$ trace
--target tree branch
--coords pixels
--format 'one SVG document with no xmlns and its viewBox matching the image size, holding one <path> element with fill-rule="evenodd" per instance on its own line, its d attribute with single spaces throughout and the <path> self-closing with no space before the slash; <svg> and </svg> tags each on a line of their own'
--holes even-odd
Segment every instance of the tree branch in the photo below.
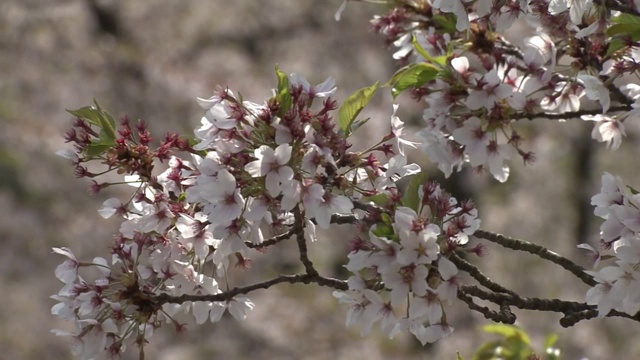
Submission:
<svg viewBox="0 0 640 360">
<path fill-rule="evenodd" d="M 308 256 L 308 250 L 305 237 L 304 236 L 304 220 L 301 213 L 299 208 L 297 207 L 293 210 L 294 218 L 294 225 L 293 229 L 292 229 L 296 236 L 296 239 L 299 251 L 299 260 L 303 263 L 306 273 L 311 276 L 318 276 L 318 272 L 315 268 Z"/>
<path fill-rule="evenodd" d="M 545 118 L 551 120 L 561 120 L 573 118 L 578 118 L 583 115 L 596 115 L 603 114 L 602 109 L 594 109 L 592 110 L 582 110 L 570 112 L 558 113 L 550 113 L 542 112 L 530 114 L 531 113 L 519 113 L 515 114 L 512 118 L 516 120 L 519 119 L 525 119 L 532 120 L 536 118 Z M 611 106 L 607 112 L 613 112 L 620 111 L 624 112 L 634 110 L 630 105 Z"/>
<path fill-rule="evenodd" d="M 160 306 L 166 303 L 172 303 L 181 304 L 188 301 L 197 302 L 201 301 L 214 302 L 228 301 L 241 294 L 246 294 L 255 290 L 262 289 L 267 289 L 279 283 L 289 283 L 291 284 L 302 283 L 306 284 L 315 283 L 321 286 L 325 286 L 340 290 L 348 290 L 347 282 L 342 280 L 326 277 L 320 275 L 300 274 L 295 275 L 282 275 L 267 281 L 243 287 L 237 287 L 223 293 L 198 295 L 188 294 L 177 296 L 172 296 L 167 293 L 154 296 L 139 294 L 156 305 Z"/>
<path fill-rule="evenodd" d="M 562 267 L 573 274 L 589 286 L 594 286 L 598 283 L 589 274 L 585 273 L 585 269 L 579 266 L 568 259 L 561 256 L 554 252 L 549 250 L 542 246 L 525 241 L 482 230 L 477 230 L 474 234 L 474 236 L 496 243 L 504 247 L 533 254 L 550 261 Z"/>
<path fill-rule="evenodd" d="M 295 234 L 295 227 L 293 227 L 285 233 L 270 238 L 270 239 L 266 240 L 259 244 L 256 244 L 252 242 L 248 241 L 245 242 L 245 245 L 250 248 L 262 249 L 276 244 L 284 240 L 288 239 Z"/>
<path fill-rule="evenodd" d="M 491 279 L 482 273 L 479 269 L 463 259 L 456 255 L 453 252 L 449 258 L 459 269 L 468 273 L 476 280 L 482 285 L 491 290 L 498 293 L 504 293 L 513 295 L 517 295 L 516 293 L 491 280 Z"/>
<path fill-rule="evenodd" d="M 515 315 L 510 312 L 498 312 L 491 310 L 485 306 L 481 306 L 473 302 L 472 297 L 466 294 L 462 291 L 458 291 L 457 296 L 459 299 L 466 303 L 469 309 L 482 313 L 486 319 L 489 319 L 495 322 L 500 322 L 508 324 L 514 324 L 516 319 Z"/>
</svg>

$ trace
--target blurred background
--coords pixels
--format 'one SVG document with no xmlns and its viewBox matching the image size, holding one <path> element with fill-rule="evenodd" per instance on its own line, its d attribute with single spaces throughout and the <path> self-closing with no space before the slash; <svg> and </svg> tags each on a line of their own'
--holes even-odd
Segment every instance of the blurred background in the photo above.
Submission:
<svg viewBox="0 0 640 360">
<path fill-rule="evenodd" d="M 51 247 L 69 246 L 82 259 L 106 255 L 110 240 L 119 226 L 117 220 L 105 221 L 95 212 L 106 198 L 124 193 L 117 189 L 89 197 L 87 180 L 74 178 L 72 167 L 53 152 L 70 146 L 61 139 L 72 118 L 64 111 L 91 104 L 94 97 L 109 113 L 147 120 L 157 137 L 170 130 L 191 134 L 203 114 L 194 97 L 209 97 L 217 85 L 226 85 L 250 100 L 262 103 L 276 83 L 273 66 L 305 75 L 313 84 L 333 75 L 337 80 L 339 101 L 361 87 L 389 79 L 395 69 L 389 49 L 368 28 L 368 19 L 386 10 L 374 4 L 350 3 L 340 22 L 333 21 L 340 0 L 271 0 L 249 1 L 200 0 L 189 1 L 3 0 L 0 4 L 0 288 L 0 359 L 71 359 L 68 340 L 51 335 L 51 328 L 69 326 L 50 316 L 51 296 L 63 285 L 54 276 L 54 269 L 64 258 L 51 254 Z M 596 241 L 599 224 L 589 204 L 590 196 L 599 190 L 602 170 L 619 174 L 637 188 L 638 126 L 630 123 L 622 147 L 615 153 L 589 139 L 592 124 L 577 120 L 561 123 L 548 121 L 524 123 L 521 131 L 539 160 L 526 168 L 514 161 L 509 181 L 501 186 L 487 175 L 474 175 L 464 171 L 443 182 L 445 187 L 459 198 L 472 197 L 479 206 L 482 228 L 539 243 L 586 266 L 588 261 L 576 250 L 576 244 Z M 449 322 L 457 329 L 448 339 L 424 348 L 409 335 L 388 340 L 377 331 L 362 339 L 358 328 L 346 329 L 344 323 L 346 311 L 326 288 L 281 285 L 249 295 L 257 305 L 243 323 L 225 317 L 220 324 L 192 327 L 178 335 L 169 327 L 157 332 L 147 350 L 147 358 L 167 360 L 216 358 L 235 359 L 454 359 L 457 350 L 467 359 L 481 343 L 494 338 L 478 330 L 489 321 L 459 305 L 448 310 Z M 582 322 L 567 330 L 558 326 L 559 315 L 515 311 L 520 326 L 529 331 L 540 350 L 547 333 L 558 333 L 567 359 L 640 359 L 640 344 L 632 337 L 640 324 L 618 319 L 598 319 Z M 474 261 L 487 275 L 524 295 L 582 301 L 588 288 L 552 264 L 489 244 L 489 256 Z M 341 266 L 346 263 L 346 244 L 351 236 L 349 227 L 338 227 L 310 248 L 312 258 L 326 274 L 344 276 Z M 298 271 L 295 247 L 285 244 L 254 260 L 254 268 L 240 280 L 250 284 L 266 275 Z M 373 118 L 354 141 L 360 149 L 389 131 L 392 97 L 383 89 L 363 115 Z M 416 130 L 420 123 L 422 105 L 401 97 L 400 117 Z M 412 159 L 431 171 L 434 178 L 442 178 L 423 155 L 412 153 Z"/>
</svg>

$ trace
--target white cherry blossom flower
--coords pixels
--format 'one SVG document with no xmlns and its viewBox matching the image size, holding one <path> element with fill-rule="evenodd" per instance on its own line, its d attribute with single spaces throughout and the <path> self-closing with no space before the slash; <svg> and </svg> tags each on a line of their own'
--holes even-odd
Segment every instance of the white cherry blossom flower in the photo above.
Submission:
<svg viewBox="0 0 640 360">
<path fill-rule="evenodd" d="M 380 274 L 386 288 L 390 290 L 391 303 L 393 306 L 397 306 L 406 300 L 408 294 L 411 292 L 419 296 L 424 296 L 428 290 L 427 279 L 429 271 L 424 265 L 419 265 L 411 264 L 406 266 L 402 266 L 399 264 L 391 266 L 388 270 Z"/>
<path fill-rule="evenodd" d="M 78 268 L 80 263 L 70 249 L 65 247 L 61 248 L 53 248 L 53 252 L 68 257 L 65 261 L 56 268 L 55 273 L 56 277 L 60 280 L 66 284 L 71 284 L 76 280 L 78 273 Z"/>
<path fill-rule="evenodd" d="M 427 318 L 430 324 L 435 324 L 440 322 L 444 313 L 443 311 L 442 304 L 436 292 L 429 288 L 426 295 L 422 296 L 411 295 L 409 303 L 409 317 L 413 319 Z"/>
<path fill-rule="evenodd" d="M 416 148 L 419 143 L 407 140 L 403 138 L 404 134 L 404 124 L 396 114 L 398 108 L 398 104 L 393 104 L 393 113 L 391 117 L 391 121 L 392 133 L 395 137 L 396 141 L 396 145 L 401 156 L 405 156 L 405 146 Z"/>
<path fill-rule="evenodd" d="M 439 245 L 437 243 L 437 235 L 439 232 L 439 228 L 433 224 L 433 227 L 427 228 L 419 232 L 403 230 L 399 232 L 401 249 L 397 254 L 397 262 L 403 265 L 418 264 L 429 264 L 437 259 L 440 249 Z"/>
<path fill-rule="evenodd" d="M 603 113 L 607 112 L 610 106 L 610 95 L 609 91 L 606 87 L 598 77 L 582 73 L 578 75 L 578 77 L 585 89 L 585 93 L 587 97 L 591 100 L 598 100 L 602 107 Z"/>
<path fill-rule="evenodd" d="M 453 138 L 459 143 L 465 146 L 465 151 L 468 155 L 470 164 L 475 167 L 480 166 L 486 163 L 488 154 L 487 149 L 490 139 L 490 134 L 484 130 L 481 121 L 478 117 L 471 117 L 465 121 L 462 127 L 455 130 L 452 134 Z"/>
<path fill-rule="evenodd" d="M 265 145 L 260 146 L 254 153 L 257 160 L 250 162 L 245 166 L 245 170 L 255 177 L 265 176 L 265 185 L 269 194 L 273 197 L 279 196 L 281 189 L 281 185 L 290 181 L 293 179 L 293 170 L 287 164 L 291 158 L 292 147 L 288 144 L 281 144 L 275 150 Z"/>
<path fill-rule="evenodd" d="M 205 206 L 205 212 L 208 216 L 208 220 L 213 224 L 217 225 L 219 224 L 224 225 L 228 224 L 233 220 L 239 217 L 244 207 L 245 201 L 240 193 L 240 189 L 236 188 L 236 181 L 232 174 L 227 169 L 221 169 L 218 174 L 215 184 L 211 188 L 209 193 L 205 199 L 210 203 Z"/>
<path fill-rule="evenodd" d="M 441 257 L 438 262 L 438 270 L 440 274 L 443 281 L 438 287 L 436 291 L 440 299 L 447 301 L 450 305 L 457 297 L 458 281 L 457 276 L 458 270 L 456 266 L 448 259 L 444 257 Z"/>
<path fill-rule="evenodd" d="M 612 117 L 605 115 L 598 115 L 593 115 L 595 116 L 587 115 L 582 115 L 581 118 L 587 121 L 595 121 L 596 123 L 591 134 L 592 138 L 600 142 L 607 142 L 607 147 L 616 150 L 621 144 L 622 140 L 622 136 L 626 136 L 625 126 L 622 122 Z"/>
<path fill-rule="evenodd" d="M 328 97 L 334 94 L 336 90 L 335 83 L 335 79 L 331 77 L 327 78 L 323 83 L 316 85 L 312 86 L 304 77 L 295 73 L 289 75 L 290 85 L 294 87 L 297 86 L 302 86 L 303 91 L 308 94 L 312 98 L 323 98 Z M 342 7 L 343 11 L 346 4 L 347 0 L 345 0 Z"/>
<path fill-rule="evenodd" d="M 600 192 L 591 198 L 591 205 L 595 206 L 594 214 L 604 219 L 608 218 L 610 211 L 610 207 L 613 205 L 622 205 L 625 199 L 626 191 L 622 180 L 619 176 L 615 176 L 606 172 L 602 175 L 601 182 L 601 187 Z"/>
<path fill-rule="evenodd" d="M 457 20 L 456 25 L 456 29 L 459 31 L 467 30 L 470 25 L 469 18 L 462 0 L 435 0 L 432 6 L 437 9 L 443 12 L 448 13 L 452 13 L 456 16 Z M 467 0 L 465 0 L 465 2 L 470 2 Z"/>
<path fill-rule="evenodd" d="M 218 322 L 221 318 L 225 310 L 228 310 L 231 315 L 237 320 L 243 320 L 247 317 L 247 312 L 253 309 L 255 305 L 247 296 L 241 295 L 236 295 L 230 300 L 223 302 L 216 302 L 210 312 L 210 319 L 212 323 Z"/>
<path fill-rule="evenodd" d="M 513 90 L 512 86 L 501 82 L 501 80 L 497 73 L 497 69 L 493 69 L 482 77 L 482 80 L 478 82 L 482 85 L 482 89 L 471 91 L 466 101 L 467 107 L 472 110 L 477 110 L 484 107 L 485 109 L 490 110 L 494 107 L 497 102 L 508 97 L 512 94 Z"/>
<path fill-rule="evenodd" d="M 182 237 L 185 246 L 188 250 L 193 249 L 196 255 L 199 259 L 204 260 L 209 253 L 209 246 L 217 246 L 220 241 L 213 238 L 213 234 L 208 229 L 208 225 L 204 225 L 207 219 L 205 214 L 201 213 L 197 213 L 194 218 L 181 213 L 175 225 Z"/>
</svg>

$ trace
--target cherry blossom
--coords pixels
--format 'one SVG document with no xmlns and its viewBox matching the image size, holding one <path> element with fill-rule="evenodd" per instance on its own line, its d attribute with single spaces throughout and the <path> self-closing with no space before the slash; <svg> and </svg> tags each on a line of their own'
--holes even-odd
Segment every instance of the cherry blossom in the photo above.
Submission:
<svg viewBox="0 0 640 360">
<path fill-rule="evenodd" d="M 255 157 L 258 159 L 245 165 L 245 170 L 253 176 L 265 176 L 265 185 L 268 192 L 273 198 L 280 194 L 281 184 L 286 183 L 292 180 L 294 174 L 292 169 L 286 165 L 291 158 L 292 147 L 288 144 L 281 144 L 275 150 L 265 145 L 255 150 Z"/>
<path fill-rule="evenodd" d="M 626 136 L 625 128 L 623 123 L 615 119 L 615 118 L 604 115 L 598 115 L 592 116 L 588 115 L 584 115 L 580 117 L 587 121 L 595 121 L 596 123 L 591 134 L 592 138 L 600 142 L 606 142 L 608 147 L 615 150 L 619 147 L 622 141 L 622 136 Z"/>
</svg>

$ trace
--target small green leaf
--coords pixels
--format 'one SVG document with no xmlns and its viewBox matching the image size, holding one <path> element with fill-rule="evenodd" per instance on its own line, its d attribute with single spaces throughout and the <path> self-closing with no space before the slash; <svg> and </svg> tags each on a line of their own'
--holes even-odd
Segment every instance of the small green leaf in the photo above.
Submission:
<svg viewBox="0 0 640 360">
<path fill-rule="evenodd" d="M 640 28 L 640 17 L 636 16 L 626 13 L 620 13 L 620 14 L 612 19 L 613 24 L 624 24 L 634 26 L 638 28 Z"/>
<path fill-rule="evenodd" d="M 282 117 L 288 112 L 292 105 L 292 100 L 289 88 L 289 79 L 286 73 L 282 72 L 277 65 L 275 69 L 278 80 L 278 86 L 276 96 L 280 105 L 279 116 Z"/>
<path fill-rule="evenodd" d="M 495 355 L 498 355 L 499 349 L 503 349 L 501 341 L 491 341 L 483 344 L 478 348 L 473 356 L 472 360 L 491 360 L 495 359 Z"/>
<path fill-rule="evenodd" d="M 635 30 L 637 30 L 637 28 L 632 25 L 628 24 L 615 24 L 608 28 L 606 32 L 608 36 L 612 36 L 620 34 L 629 34 Z"/>
<path fill-rule="evenodd" d="M 616 36 L 617 37 L 613 37 L 610 41 L 609 44 L 605 57 L 606 58 L 610 57 L 612 54 L 625 47 L 626 47 L 626 42 L 622 39 L 621 38 Z"/>
<path fill-rule="evenodd" d="M 378 89 L 379 83 L 377 82 L 370 87 L 363 88 L 357 91 L 344 101 L 343 105 L 339 108 L 339 120 L 340 128 L 347 138 L 353 131 L 353 124 L 360 112 L 371 100 Z"/>
<path fill-rule="evenodd" d="M 101 155 L 114 146 L 112 145 L 114 144 L 92 143 L 87 146 L 87 147 L 85 151 L 85 156 L 90 159 L 94 158 Z"/>
<path fill-rule="evenodd" d="M 364 197 L 363 200 L 367 202 L 372 202 L 377 205 L 379 206 L 383 206 L 383 207 L 387 205 L 389 201 L 389 196 L 386 194 L 381 193 L 368 197 Z"/>
<path fill-rule="evenodd" d="M 371 118 L 366 118 L 364 119 L 356 120 L 352 123 L 351 130 L 352 133 L 356 131 L 358 128 L 367 123 L 370 119 Z"/>
<path fill-rule="evenodd" d="M 100 108 L 100 106 L 94 98 L 94 104 L 96 109 L 97 109 L 101 125 L 100 127 L 105 131 L 110 139 L 116 139 L 116 126 L 115 121 L 111 115 L 107 112 Z"/>
<path fill-rule="evenodd" d="M 455 17 L 450 16 L 436 15 L 431 19 L 436 23 L 436 24 L 440 26 L 445 33 L 449 33 L 452 34 L 456 32 L 457 32 L 456 23 Z"/>
<path fill-rule="evenodd" d="M 423 184 L 427 181 L 428 177 L 427 173 L 423 172 L 411 176 L 411 181 L 408 186 L 403 195 L 402 202 L 403 205 L 412 209 L 417 213 L 419 211 L 420 205 L 421 200 L 419 196 L 419 191 Z"/>
<path fill-rule="evenodd" d="M 435 79 L 439 73 L 440 70 L 434 65 L 427 63 L 417 63 L 404 67 L 397 71 L 389 82 L 393 86 L 392 93 L 393 97 L 395 98 L 401 93 L 407 89 L 421 87 L 430 81 Z"/>
<path fill-rule="evenodd" d="M 607 35 L 611 37 L 605 57 L 609 57 L 617 51 L 625 47 L 627 43 L 624 39 L 629 37 L 634 41 L 640 41 L 640 17 L 639 17 L 624 13 L 621 14 L 613 18 L 611 22 L 615 23 L 607 29 Z"/>
<path fill-rule="evenodd" d="M 490 333 L 498 334 L 510 339 L 514 339 L 527 345 L 531 345 L 531 341 L 527 333 L 521 329 L 515 326 L 503 324 L 492 324 L 483 327 L 483 331 Z"/>
<path fill-rule="evenodd" d="M 632 187 L 628 185 L 627 184 L 627 188 L 628 188 L 632 195 L 636 195 L 640 193 L 640 191 L 639 191 Z"/>
<path fill-rule="evenodd" d="M 390 216 L 386 213 L 382 213 L 381 216 L 382 221 L 387 225 L 390 226 L 392 225 L 393 221 Z"/>
<path fill-rule="evenodd" d="M 440 68 L 446 66 L 447 60 L 447 56 L 443 56 L 433 57 L 424 49 L 418 41 L 416 36 L 414 35 L 413 34 L 412 44 L 413 44 L 416 51 L 426 59 L 427 59 L 429 63 L 439 65 Z"/>
<path fill-rule="evenodd" d="M 372 233 L 376 236 L 380 237 L 391 238 L 394 234 L 393 229 L 391 226 L 384 224 L 378 224 L 375 229 L 372 230 Z"/>
<path fill-rule="evenodd" d="M 545 349 L 548 348 L 552 347 L 555 345 L 559 338 L 559 335 L 554 333 L 552 333 L 547 336 L 545 340 L 545 346 L 544 344 Z"/>
<path fill-rule="evenodd" d="M 457 358 L 456 360 L 464 360 L 464 359 L 460 354 L 459 352 L 456 352 Z"/>
<path fill-rule="evenodd" d="M 104 131 L 109 138 L 114 139 L 116 138 L 115 129 L 115 122 L 111 115 L 101 109 L 97 103 L 95 103 L 95 106 L 88 106 L 75 110 L 67 110 L 70 114 L 86 121 L 93 125 L 98 127 Z"/>
<path fill-rule="evenodd" d="M 101 122 L 100 117 L 96 108 L 90 106 L 86 106 L 75 110 L 67 110 L 70 114 L 76 117 L 83 119 L 92 124 L 96 126 L 101 127 Z"/>
</svg>

